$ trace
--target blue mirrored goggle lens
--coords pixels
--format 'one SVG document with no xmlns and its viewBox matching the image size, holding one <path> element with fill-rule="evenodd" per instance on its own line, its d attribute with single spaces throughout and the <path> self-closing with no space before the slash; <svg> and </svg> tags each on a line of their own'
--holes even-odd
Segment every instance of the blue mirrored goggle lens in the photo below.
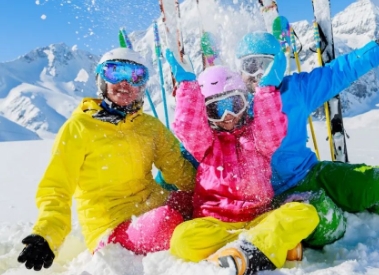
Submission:
<svg viewBox="0 0 379 275">
<path fill-rule="evenodd" d="M 140 86 L 146 83 L 149 77 L 148 70 L 144 65 L 126 62 L 108 61 L 98 65 L 97 71 L 104 80 L 113 84 L 115 84 L 125 80 L 129 83 L 134 86 Z"/>
<path fill-rule="evenodd" d="M 224 113 L 227 111 L 231 112 L 237 115 L 238 114 L 246 108 L 245 103 L 241 95 L 234 95 L 220 100 L 219 101 L 215 101 L 207 105 L 206 104 L 206 109 L 208 118 L 215 119 L 221 119 Z"/>
</svg>

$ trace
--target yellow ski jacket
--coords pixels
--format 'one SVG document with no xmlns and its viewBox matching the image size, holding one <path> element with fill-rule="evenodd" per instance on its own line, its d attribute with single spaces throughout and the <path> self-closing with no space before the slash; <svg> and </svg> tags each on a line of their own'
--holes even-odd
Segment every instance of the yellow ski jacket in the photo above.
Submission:
<svg viewBox="0 0 379 275">
<path fill-rule="evenodd" d="M 57 134 L 50 162 L 38 187 L 36 201 L 39 212 L 38 218 L 32 233 L 40 235 L 48 241 L 51 249 L 56 253 L 71 229 L 71 211 L 72 195 L 77 200 L 78 217 L 87 246 L 92 251 L 96 248 L 102 236 L 124 221 L 139 215 L 164 204 L 169 192 L 161 188 L 153 179 L 152 170 L 153 164 L 161 171 L 166 182 L 174 184 L 181 190 L 189 191 L 193 190 L 195 171 L 191 164 L 181 156 L 178 140 L 174 136 L 159 120 L 140 111 L 127 117 L 116 125 L 95 119 L 91 116 L 102 108 L 99 106 L 100 100 L 89 98 L 85 98 Z"/>
</svg>

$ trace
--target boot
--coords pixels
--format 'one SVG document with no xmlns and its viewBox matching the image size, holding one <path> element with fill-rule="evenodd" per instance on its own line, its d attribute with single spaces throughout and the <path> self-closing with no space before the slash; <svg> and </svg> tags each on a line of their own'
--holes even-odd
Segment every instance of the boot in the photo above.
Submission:
<svg viewBox="0 0 379 275">
<path fill-rule="evenodd" d="M 289 261 L 302 261 L 303 257 L 303 248 L 301 243 L 299 243 L 296 247 L 291 250 L 290 249 L 287 253 L 287 256 L 286 260 Z"/>
<path fill-rule="evenodd" d="M 235 271 L 235 275 L 251 275 L 255 274 L 259 271 L 266 270 L 272 270 L 276 269 L 275 265 L 257 248 L 252 244 L 244 240 L 237 240 L 220 249 L 215 253 L 210 256 L 207 260 L 214 263 L 219 266 L 225 268 L 233 268 Z"/>
</svg>

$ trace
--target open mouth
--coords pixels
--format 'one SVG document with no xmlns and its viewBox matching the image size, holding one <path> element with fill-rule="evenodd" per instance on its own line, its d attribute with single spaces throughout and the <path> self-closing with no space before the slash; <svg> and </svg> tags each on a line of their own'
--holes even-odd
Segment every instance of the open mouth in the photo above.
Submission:
<svg viewBox="0 0 379 275">
<path fill-rule="evenodd" d="M 222 121 L 226 124 L 230 124 L 234 122 L 235 118 L 231 118 L 233 119 L 226 120 Z"/>
<path fill-rule="evenodd" d="M 130 91 L 126 89 L 119 89 L 118 88 L 117 93 L 129 93 Z"/>
</svg>

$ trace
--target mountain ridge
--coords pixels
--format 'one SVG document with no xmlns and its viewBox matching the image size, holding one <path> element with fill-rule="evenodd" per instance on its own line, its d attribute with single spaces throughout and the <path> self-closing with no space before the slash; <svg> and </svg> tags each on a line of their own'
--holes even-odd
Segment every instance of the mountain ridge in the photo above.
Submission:
<svg viewBox="0 0 379 275">
<path fill-rule="evenodd" d="M 11 61 L 0 63 L 0 123 L 15 123 L 34 133 L 41 138 L 52 138 L 60 127 L 69 116 L 83 97 L 96 97 L 96 87 L 94 77 L 94 69 L 100 57 L 74 47 L 69 47 L 63 42 L 35 49 Z M 181 25 L 185 51 L 191 60 L 196 73 L 200 73 L 202 69 L 200 49 L 200 30 L 210 31 L 218 36 L 221 62 L 235 69 L 234 48 L 239 39 L 249 31 L 263 30 L 264 26 L 258 6 L 242 1 L 239 9 L 232 9 L 228 6 L 220 6 L 215 0 L 210 0 L 205 4 L 200 4 L 199 9 L 190 0 L 186 0 L 181 5 L 182 16 Z M 341 55 L 361 46 L 379 36 L 379 0 L 359 0 L 333 16 L 333 27 L 336 55 Z M 379 97 L 377 91 L 379 87 L 379 69 L 374 69 L 341 93 L 344 115 L 350 116 L 369 111 L 379 103 Z M 132 32 L 129 35 L 135 49 L 143 55 L 151 66 L 151 76 L 148 89 L 157 109 L 162 110 L 159 78 L 157 72 L 157 58 L 155 54 L 153 30 L 151 26 L 145 30 Z M 312 24 L 305 19 L 291 24 L 295 30 L 303 47 L 300 57 L 303 71 L 308 71 L 317 66 L 316 55 L 309 49 L 314 46 Z M 170 68 L 162 57 L 166 93 L 170 96 L 172 88 Z M 167 47 L 164 28 L 160 19 L 158 21 L 163 53 Z M 175 97 L 168 96 L 169 114 L 172 119 L 175 106 Z M 144 111 L 151 112 L 147 103 L 145 102 Z M 317 118 L 322 118 L 322 112 L 315 112 Z M 294 61 L 291 67 L 295 73 L 296 67 Z M 0 141 L 5 140 L 0 135 Z M 198 19 L 202 19 L 201 25 Z M 6 140 L 11 140 L 10 136 Z"/>
</svg>

